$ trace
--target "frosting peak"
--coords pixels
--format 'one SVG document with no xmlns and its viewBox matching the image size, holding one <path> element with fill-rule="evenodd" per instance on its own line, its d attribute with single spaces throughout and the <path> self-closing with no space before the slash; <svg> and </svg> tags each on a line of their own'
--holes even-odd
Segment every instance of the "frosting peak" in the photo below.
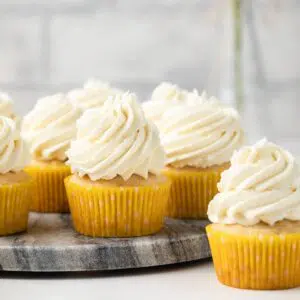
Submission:
<svg viewBox="0 0 300 300">
<path fill-rule="evenodd" d="M 77 89 L 73 90 L 68 93 L 68 97 L 73 105 L 79 108 L 83 111 L 87 109 L 97 107 L 101 107 L 108 98 L 116 95 L 117 94 L 121 93 L 121 91 L 117 89 L 111 87 L 108 83 L 95 79 L 89 79 L 84 85 L 83 89 Z"/>
<path fill-rule="evenodd" d="M 16 117 L 14 113 L 13 105 L 13 101 L 9 95 L 5 93 L 0 91 L 0 116 L 3 116 L 8 117 L 13 119 L 17 118 Z"/>
<path fill-rule="evenodd" d="M 215 165 L 220 165 L 229 161 L 234 151 L 242 145 L 244 134 L 241 128 L 239 115 L 236 110 L 222 105 L 215 99 L 212 101 L 196 101 L 192 102 L 188 105 L 179 105 L 169 109 L 163 116 L 160 129 L 161 133 L 162 142 L 167 154 L 167 164 L 177 167 L 183 167 L 187 166 L 204 168 Z"/>
<path fill-rule="evenodd" d="M 167 82 L 163 82 L 155 88 L 152 94 L 151 100 L 154 101 L 180 101 L 185 99 L 188 93 L 188 91 L 180 88 L 180 87 L 174 84 Z"/>
<path fill-rule="evenodd" d="M 63 94 L 56 94 L 54 95 L 42 98 L 37 102 L 33 110 L 25 116 L 22 128 L 22 134 L 26 141 L 28 141 L 30 147 L 30 151 L 34 159 L 46 161 L 53 160 L 66 161 L 66 150 L 69 148 L 70 142 L 76 135 L 76 121 L 80 115 L 80 110 L 74 107 Z"/>
<path fill-rule="evenodd" d="M 157 174 L 164 167 L 164 152 L 159 139 L 159 134 L 154 124 L 146 120 L 142 110 L 138 103 L 134 94 L 125 93 L 107 101 L 103 107 L 87 110 L 78 121 L 77 125 L 78 131 L 76 140 L 72 142 L 68 152 L 69 162 L 73 172 L 77 172 L 81 176 L 88 175 L 91 180 L 96 180 L 103 179 L 107 180 L 112 179 L 119 175 L 126 181 L 134 174 L 147 178 L 149 173 Z"/>
<path fill-rule="evenodd" d="M 29 163 L 30 157 L 29 152 L 24 142 L 20 137 L 20 133 L 16 124 L 15 121 L 8 117 L 0 116 L 0 173 L 3 174 L 10 172 L 16 172 L 20 171 Z"/>
<path fill-rule="evenodd" d="M 153 121 L 157 125 L 160 130 L 163 122 L 163 118 L 164 114 L 168 112 L 172 108 L 179 105 L 197 105 L 205 103 L 215 104 L 219 103 L 217 99 L 213 97 L 209 97 L 205 90 L 201 94 L 195 89 L 191 92 L 181 88 L 173 83 L 163 82 L 155 88 L 152 94 L 151 100 L 146 102 L 142 104 L 143 109 L 147 118 Z"/>
<path fill-rule="evenodd" d="M 161 120 L 164 113 L 172 106 L 180 104 L 186 100 L 188 96 L 188 91 L 182 89 L 178 86 L 167 82 L 163 82 L 155 88 L 151 96 L 151 100 L 146 102 L 142 104 L 143 109 L 147 118 L 151 120 L 160 128 L 161 124 Z"/>
<path fill-rule="evenodd" d="M 271 225 L 283 219 L 294 220 L 300 220 L 300 201 L 299 168 L 293 156 L 287 151 L 278 146 L 264 139 L 251 146 L 244 147 L 234 154 L 231 160 L 231 167 L 222 173 L 221 180 L 218 186 L 219 192 L 211 202 L 209 206 L 208 213 L 211 222 L 230 224 L 238 223 L 242 225 L 253 225 L 262 221 Z"/>
</svg>

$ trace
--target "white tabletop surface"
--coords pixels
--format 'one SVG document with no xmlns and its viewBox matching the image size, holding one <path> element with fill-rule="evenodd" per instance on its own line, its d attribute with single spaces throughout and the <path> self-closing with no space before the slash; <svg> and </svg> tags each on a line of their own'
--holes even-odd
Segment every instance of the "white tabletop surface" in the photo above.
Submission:
<svg viewBox="0 0 300 300">
<path fill-rule="evenodd" d="M 175 300 L 180 299 L 189 300 L 196 299 L 249 300 L 257 299 L 270 300 L 284 299 L 293 300 L 300 300 L 300 289 L 294 289 L 283 291 L 250 291 L 234 289 L 221 285 L 217 280 L 215 276 L 211 261 L 203 261 L 190 264 L 140 270 L 95 273 L 57 274 L 52 274 L 6 273 L 0 272 L 0 299 L 7 300 L 55 300 L 65 300 L 69 299 L 76 300 L 92 300 L 96 299 L 107 300 L 114 299 L 147 300 L 170 299 Z"/>
</svg>

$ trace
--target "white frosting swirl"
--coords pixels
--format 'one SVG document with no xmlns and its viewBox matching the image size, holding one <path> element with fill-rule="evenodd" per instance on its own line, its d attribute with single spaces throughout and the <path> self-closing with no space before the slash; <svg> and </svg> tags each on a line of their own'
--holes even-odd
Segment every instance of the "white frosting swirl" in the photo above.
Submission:
<svg viewBox="0 0 300 300">
<path fill-rule="evenodd" d="M 9 95 L 5 93 L 0 91 L 0 116 L 3 116 L 8 117 L 13 119 L 17 119 L 16 118 L 13 107 L 13 101 Z"/>
<path fill-rule="evenodd" d="M 88 109 L 78 121 L 77 125 L 78 131 L 76 140 L 72 142 L 68 154 L 70 164 L 73 172 L 77 172 L 81 176 L 88 175 L 91 180 L 96 180 L 103 179 L 107 180 L 112 179 L 119 175 L 126 181 L 134 174 L 147 178 L 149 173 L 158 174 L 164 166 L 164 152 L 160 142 L 158 130 L 152 122 L 146 120 L 142 110 L 137 102 L 134 94 L 126 93 L 122 95 L 118 95 L 113 99 L 109 99 L 102 108 Z"/>
<path fill-rule="evenodd" d="M 30 152 L 34 159 L 45 161 L 54 160 L 65 161 L 67 157 L 65 152 L 69 148 L 70 142 L 76 135 L 76 122 L 80 115 L 80 110 L 74 107 L 63 94 L 57 94 L 46 97 L 39 100 L 32 111 L 25 116 L 22 127 L 22 135 L 28 143 L 30 147 Z"/>
<path fill-rule="evenodd" d="M 151 97 L 151 101 L 183 101 L 185 100 L 188 93 L 188 91 L 180 88 L 180 87 L 174 84 L 167 82 L 163 82 L 154 89 Z"/>
<path fill-rule="evenodd" d="M 179 105 L 169 109 L 163 116 L 160 129 L 162 142 L 167 155 L 167 164 L 180 168 L 188 166 L 193 167 L 201 167 L 203 168 L 215 165 L 220 165 L 229 161 L 234 151 L 242 145 L 244 135 L 241 128 L 239 115 L 235 109 L 223 106 L 215 99 L 212 101 L 192 102 L 188 105 Z"/>
<path fill-rule="evenodd" d="M 222 173 L 221 180 L 218 186 L 219 192 L 209 204 L 208 213 L 209 219 L 213 222 L 217 223 L 232 224 L 236 223 L 247 226 L 256 224 L 260 222 L 264 222 L 272 225 L 277 222 L 284 219 L 291 220 L 300 220 L 300 201 L 299 168 L 293 156 L 287 151 L 278 146 L 263 139 L 252 146 L 244 147 L 234 154 L 231 160 L 231 167 Z"/>
<path fill-rule="evenodd" d="M 20 171 L 28 164 L 30 160 L 30 156 L 29 151 L 24 142 L 21 138 L 16 122 L 10 118 L 2 116 L 0 116 L 0 173 L 3 174 L 10 172 L 16 172 Z"/>
<path fill-rule="evenodd" d="M 208 97 L 208 96 L 205 90 L 201 94 L 195 89 L 191 92 L 180 88 L 176 85 L 164 82 L 157 86 L 154 90 L 152 94 L 151 100 L 146 102 L 142 104 L 143 109 L 147 118 L 153 121 L 157 126 L 160 129 L 162 125 L 163 116 L 169 109 L 179 105 L 194 105 L 206 102 L 216 102 L 217 100 L 212 97 Z"/>
<path fill-rule="evenodd" d="M 79 108 L 84 111 L 87 109 L 97 107 L 101 107 L 104 103 L 109 97 L 113 97 L 117 94 L 123 93 L 121 91 L 111 87 L 108 83 L 104 82 L 94 79 L 89 79 L 84 85 L 84 89 L 77 89 L 70 91 L 67 95 L 73 105 Z"/>
<path fill-rule="evenodd" d="M 174 106 L 189 102 L 190 100 L 194 101 L 196 98 L 196 92 L 190 93 L 186 90 L 181 89 L 180 87 L 174 84 L 166 82 L 163 82 L 155 88 L 151 96 L 151 100 L 144 103 L 142 105 L 144 112 L 147 118 L 151 120 L 156 124 L 159 129 L 161 125 L 162 118 L 164 113 L 168 111 L 170 107 L 174 107 Z"/>
<path fill-rule="evenodd" d="M 155 88 L 151 96 L 151 100 L 144 103 L 142 105 L 144 112 L 147 118 L 151 120 L 160 128 L 161 124 L 161 120 L 164 113 L 171 107 L 182 103 L 186 98 L 188 94 L 188 91 L 182 89 L 178 86 L 167 82 L 163 82 Z"/>
<path fill-rule="evenodd" d="M 161 128 L 162 124 L 162 117 L 166 111 L 170 108 L 171 104 L 169 102 L 165 101 L 148 101 L 144 103 L 143 102 L 142 107 L 144 112 L 147 119 L 148 119 L 155 123 L 155 125 L 159 128 Z M 174 102 L 173 106 L 176 105 Z"/>
</svg>

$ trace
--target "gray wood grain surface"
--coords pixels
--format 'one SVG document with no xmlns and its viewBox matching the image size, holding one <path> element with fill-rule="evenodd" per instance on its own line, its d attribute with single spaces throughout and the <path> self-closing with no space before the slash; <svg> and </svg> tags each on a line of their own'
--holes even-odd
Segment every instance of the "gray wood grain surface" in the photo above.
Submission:
<svg viewBox="0 0 300 300">
<path fill-rule="evenodd" d="M 7 271 L 46 272 L 85 271 L 137 268 L 173 264 L 197 260 L 210 257 L 209 245 L 205 232 L 206 221 L 186 221 L 171 219 L 167 219 L 165 227 L 161 232 L 152 236 L 133 238 L 89 238 L 74 232 L 69 214 L 40 214 L 32 213 L 30 219 L 29 232 L 0 238 L 0 270 Z"/>
</svg>

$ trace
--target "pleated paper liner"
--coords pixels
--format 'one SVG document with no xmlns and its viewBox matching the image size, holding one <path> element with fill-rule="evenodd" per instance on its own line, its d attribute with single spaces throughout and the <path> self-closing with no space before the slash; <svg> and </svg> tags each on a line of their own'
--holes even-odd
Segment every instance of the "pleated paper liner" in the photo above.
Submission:
<svg viewBox="0 0 300 300">
<path fill-rule="evenodd" d="M 221 166 L 203 169 L 197 168 L 182 169 L 168 168 L 164 169 L 163 174 L 171 179 L 172 183 L 169 202 L 167 210 L 167 215 L 170 217 L 188 219 L 200 219 L 207 218 L 207 211 L 209 203 L 217 193 L 217 184 L 219 181 L 222 172 L 229 167 L 229 163 Z"/>
<path fill-rule="evenodd" d="M 52 164 L 50 163 L 48 164 L 45 163 L 41 164 L 33 164 L 29 166 L 25 169 L 27 173 L 31 175 L 35 182 L 35 195 L 32 202 L 31 207 L 31 211 L 45 213 L 62 213 L 69 212 L 69 207 L 64 184 L 64 179 L 71 174 L 69 166 L 68 166 L 63 163 Z"/>
<path fill-rule="evenodd" d="M 0 186 L 0 235 L 9 235 L 27 230 L 30 201 L 32 200 L 33 184 L 32 180 L 28 178 L 25 182 L 21 182 L 9 184 L 4 184 Z"/>
<path fill-rule="evenodd" d="M 72 182 L 72 175 L 65 180 L 65 181 L 74 227 L 79 233 L 94 237 L 128 237 L 149 235 L 158 232 L 162 228 L 170 189 L 170 182 L 168 181 L 151 186 L 121 187 L 114 187 L 97 185 L 87 186 Z"/>
<path fill-rule="evenodd" d="M 215 225 L 208 225 L 207 231 L 216 273 L 219 281 L 228 286 L 243 289 L 266 290 L 286 289 L 300 286 L 300 233 L 271 233 L 239 234 L 215 229 Z M 299 221 L 297 226 L 300 228 Z"/>
</svg>

